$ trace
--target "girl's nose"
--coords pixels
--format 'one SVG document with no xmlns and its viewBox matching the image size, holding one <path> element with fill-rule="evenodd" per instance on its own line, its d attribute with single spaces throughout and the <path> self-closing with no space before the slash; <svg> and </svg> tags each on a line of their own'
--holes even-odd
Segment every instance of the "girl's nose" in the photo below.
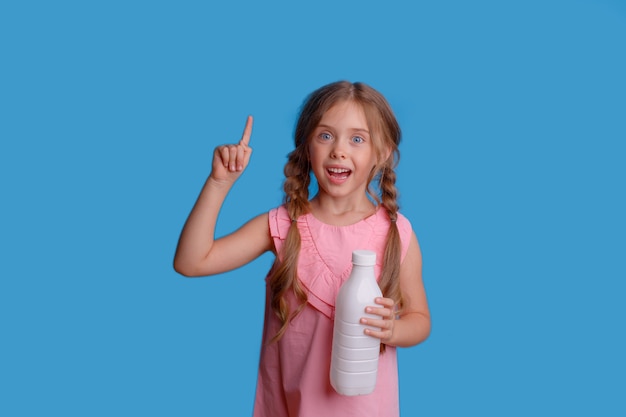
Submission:
<svg viewBox="0 0 626 417">
<path fill-rule="evenodd" d="M 334 159 L 345 159 L 346 157 L 346 151 L 341 141 L 337 140 L 334 144 L 334 145 L 331 150 L 330 156 Z"/>
</svg>

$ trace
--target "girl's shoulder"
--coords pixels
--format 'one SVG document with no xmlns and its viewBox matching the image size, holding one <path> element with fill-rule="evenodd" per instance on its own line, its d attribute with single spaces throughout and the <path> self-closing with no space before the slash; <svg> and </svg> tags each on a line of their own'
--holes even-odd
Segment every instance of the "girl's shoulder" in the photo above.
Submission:
<svg viewBox="0 0 626 417">
<path fill-rule="evenodd" d="M 289 215 L 287 210 L 285 204 L 280 205 L 280 206 L 273 208 L 268 212 L 270 219 L 275 218 L 284 218 L 289 219 Z"/>
<path fill-rule="evenodd" d="M 397 217 L 396 224 L 402 236 L 404 231 L 404 233 L 412 233 L 412 226 L 410 220 L 400 212 L 397 212 Z M 386 225 L 390 225 L 391 221 L 386 211 L 380 206 L 375 216 L 376 216 L 377 220 L 382 223 Z"/>
<path fill-rule="evenodd" d="M 404 230 L 409 233 L 412 232 L 412 225 L 409 219 L 402 214 L 402 213 L 398 212 L 397 215 L 397 225 L 399 229 L 399 230 L 403 231 Z"/>
<path fill-rule="evenodd" d="M 284 238 L 286 235 L 291 224 L 291 220 L 288 212 L 284 204 L 280 206 L 272 209 L 268 213 L 268 219 L 270 234 L 273 238 Z"/>
</svg>

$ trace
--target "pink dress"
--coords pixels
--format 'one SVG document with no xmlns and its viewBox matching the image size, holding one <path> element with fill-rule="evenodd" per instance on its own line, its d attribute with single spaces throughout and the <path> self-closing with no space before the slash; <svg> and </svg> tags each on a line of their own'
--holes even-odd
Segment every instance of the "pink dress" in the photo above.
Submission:
<svg viewBox="0 0 626 417">
<path fill-rule="evenodd" d="M 266 293 L 265 319 L 254 410 L 254 417 L 331 417 L 335 416 L 382 417 L 399 416 L 398 376 L 396 348 L 388 346 L 385 352 L 380 356 L 376 388 L 372 394 L 360 396 L 343 396 L 336 393 L 330 384 L 329 374 L 332 342 L 335 298 L 341 285 L 348 277 L 351 271 L 351 252 L 356 249 L 367 249 L 377 252 L 376 276 L 380 277 L 381 265 L 386 238 L 390 222 L 385 210 L 379 209 L 375 214 L 355 224 L 347 226 L 333 226 L 322 223 L 310 214 L 301 216 L 297 222 L 302 240 L 298 268 L 299 278 L 308 295 L 308 303 L 302 311 L 290 324 L 284 335 L 278 342 L 269 343 L 280 327 L 278 319 L 269 305 L 269 288 Z M 291 221 L 285 208 L 282 206 L 269 212 L 269 228 L 279 257 Z M 412 229 L 407 219 L 399 214 L 397 222 L 402 242 L 402 260 L 406 254 Z M 294 296 L 290 301 L 291 312 L 297 307 Z"/>
</svg>

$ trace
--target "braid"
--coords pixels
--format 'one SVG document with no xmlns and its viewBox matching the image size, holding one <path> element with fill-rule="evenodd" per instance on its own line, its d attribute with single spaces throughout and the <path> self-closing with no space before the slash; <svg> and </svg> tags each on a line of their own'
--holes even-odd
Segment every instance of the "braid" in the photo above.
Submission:
<svg viewBox="0 0 626 417">
<path fill-rule="evenodd" d="M 385 208 L 390 219 L 390 226 L 388 231 L 383 260 L 384 267 L 382 271 L 379 283 L 382 292 L 385 297 L 393 298 L 401 311 L 403 304 L 399 281 L 401 254 L 401 244 L 397 221 L 399 207 L 397 203 L 396 173 L 389 165 L 383 167 L 380 179 L 380 186 L 382 205 Z"/>
<path fill-rule="evenodd" d="M 295 220 L 301 215 L 309 212 L 309 205 L 308 198 L 309 194 L 310 176 L 309 171 L 310 171 L 308 158 L 306 152 L 305 145 L 297 148 L 289 154 L 288 161 L 284 169 L 284 173 L 286 178 L 284 183 L 285 201 L 291 219 Z"/>
<path fill-rule="evenodd" d="M 307 300 L 306 292 L 301 287 L 297 274 L 297 268 L 300 249 L 301 239 L 297 224 L 297 220 L 300 216 L 309 212 L 308 191 L 310 180 L 308 162 L 303 152 L 306 152 L 305 147 L 299 147 L 289 154 L 289 158 L 284 170 L 286 179 L 284 185 L 286 207 L 292 221 L 288 231 L 282 251 L 283 258 L 282 262 L 278 262 L 278 256 L 269 279 L 271 307 L 280 320 L 281 327 L 271 342 L 279 340 L 286 330 L 290 319 L 298 315 L 304 307 Z M 291 288 L 300 305 L 292 315 L 287 300 L 287 293 Z"/>
</svg>

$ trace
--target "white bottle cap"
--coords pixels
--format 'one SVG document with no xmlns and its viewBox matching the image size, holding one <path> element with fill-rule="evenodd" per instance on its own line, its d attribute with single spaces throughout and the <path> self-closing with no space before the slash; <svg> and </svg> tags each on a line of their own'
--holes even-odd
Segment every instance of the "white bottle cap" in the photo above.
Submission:
<svg viewBox="0 0 626 417">
<path fill-rule="evenodd" d="M 368 250 L 356 250 L 352 252 L 352 262 L 354 265 L 365 266 L 371 266 L 375 265 L 376 261 L 376 253 L 372 251 Z"/>
</svg>

